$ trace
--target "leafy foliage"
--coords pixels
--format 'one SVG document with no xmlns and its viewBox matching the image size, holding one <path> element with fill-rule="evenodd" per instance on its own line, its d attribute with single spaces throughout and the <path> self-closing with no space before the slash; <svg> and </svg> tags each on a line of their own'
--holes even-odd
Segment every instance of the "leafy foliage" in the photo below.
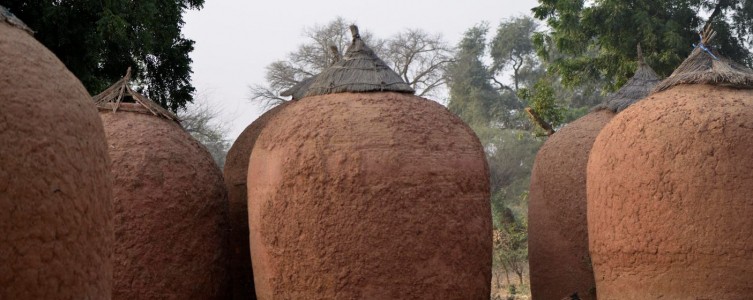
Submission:
<svg viewBox="0 0 753 300">
<path fill-rule="evenodd" d="M 549 78 L 543 78 L 536 82 L 532 88 L 523 88 L 518 92 L 518 96 L 526 101 L 531 108 L 546 122 L 555 128 L 562 124 L 564 120 L 566 110 L 559 104 L 555 97 L 555 91 L 548 79 Z"/>
<path fill-rule="evenodd" d="M 448 108 L 459 116 L 467 123 L 473 126 L 489 126 L 490 122 L 497 116 L 499 105 L 503 99 L 490 83 L 491 73 L 482 61 L 486 46 L 486 35 L 489 28 L 484 23 L 468 30 L 459 45 L 455 60 L 448 68 L 449 87 L 450 97 Z"/>
<path fill-rule="evenodd" d="M 189 53 L 193 50 L 193 41 L 184 38 L 180 33 L 184 22 L 181 14 L 189 9 L 201 9 L 205 0 L 152 0 L 135 2 L 123 0 L 76 0 L 42 1 L 7 0 L 3 4 L 35 31 L 35 37 L 60 58 L 63 62 L 82 82 L 91 94 L 97 94 L 122 77 L 128 67 L 132 67 L 135 79 L 139 84 L 138 90 L 168 109 L 175 111 L 192 101 L 195 89 L 190 82 L 191 69 Z"/>
<path fill-rule="evenodd" d="M 506 20 L 500 23 L 495 36 L 491 43 L 491 49 L 490 54 L 493 61 L 491 69 L 496 76 L 507 70 L 511 72 L 509 78 L 512 82 L 511 86 L 493 78 L 500 88 L 516 93 L 524 86 L 529 86 L 538 78 L 542 76 L 544 70 L 536 55 L 535 49 L 532 37 L 536 32 L 538 25 L 531 17 L 519 17 Z"/>
<path fill-rule="evenodd" d="M 753 65 L 753 57 L 749 50 L 753 37 L 753 2 L 745 0 L 609 0 L 594 1 L 572 0 L 540 0 L 539 5 L 533 9 L 535 17 L 546 21 L 551 30 L 550 34 L 538 36 L 535 41 L 540 54 L 559 52 L 560 56 L 552 57 L 551 71 L 563 77 L 563 84 L 569 87 L 579 86 L 594 80 L 600 80 L 604 89 L 612 91 L 623 85 L 636 69 L 636 54 L 635 47 L 639 42 L 644 50 L 647 62 L 662 76 L 668 76 L 689 54 L 692 49 L 691 43 L 698 41 L 698 33 L 710 18 L 715 29 L 718 33 L 715 45 L 721 52 L 749 66 Z"/>
</svg>

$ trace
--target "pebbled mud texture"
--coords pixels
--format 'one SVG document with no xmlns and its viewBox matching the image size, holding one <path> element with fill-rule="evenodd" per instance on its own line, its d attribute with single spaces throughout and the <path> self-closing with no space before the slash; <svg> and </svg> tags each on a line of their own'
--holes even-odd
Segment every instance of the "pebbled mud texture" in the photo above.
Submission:
<svg viewBox="0 0 753 300">
<path fill-rule="evenodd" d="M 577 292 L 581 299 L 595 299 L 595 283 L 589 255 L 586 210 L 586 170 L 590 151 L 596 136 L 615 114 L 607 109 L 590 113 L 569 124 L 550 137 L 538 152 L 532 171 L 529 198 L 529 256 L 531 288 L 532 297 L 536 299 L 559 299 Z"/>
<path fill-rule="evenodd" d="M 681 85 L 653 95 L 620 113 L 599 134 L 592 150 L 588 167 L 588 217 L 590 245 L 599 299 L 749 299 L 753 292 L 753 207 L 750 190 L 753 185 L 753 156 L 753 90 L 742 90 L 704 85 Z"/>
<path fill-rule="evenodd" d="M 261 115 L 241 133 L 227 153 L 224 169 L 224 180 L 228 192 L 230 231 L 230 244 L 231 254 L 230 267 L 232 279 L 232 299 L 238 300 L 243 299 L 252 300 L 256 299 L 254 286 L 249 243 L 249 230 L 247 196 L 247 175 L 250 156 L 257 138 L 268 122 L 280 111 L 291 102 L 284 102 Z"/>
<path fill-rule="evenodd" d="M 0 21 L 0 299 L 109 299 L 112 287 L 112 268 L 111 253 L 113 248 L 112 201 L 105 136 L 93 102 L 80 81 L 48 50 L 25 31 Z"/>
<path fill-rule="evenodd" d="M 386 93 L 345 93 L 308 97 L 290 105 L 269 123 L 258 139 L 250 159 L 248 187 L 251 250 L 257 296 L 261 299 L 487 299 L 490 295 L 492 236 L 488 169 L 480 142 L 468 126 L 438 103 L 411 95 Z"/>
<path fill-rule="evenodd" d="M 216 166 L 207 150 L 174 122 L 144 113 L 101 110 L 100 115 L 104 124 L 113 166 L 116 247 L 114 253 L 114 283 L 113 299 L 227 299 L 229 292 L 229 283 L 227 239 L 228 234 L 226 193 L 220 171 Z M 138 104 L 121 103 L 135 108 Z"/>
</svg>

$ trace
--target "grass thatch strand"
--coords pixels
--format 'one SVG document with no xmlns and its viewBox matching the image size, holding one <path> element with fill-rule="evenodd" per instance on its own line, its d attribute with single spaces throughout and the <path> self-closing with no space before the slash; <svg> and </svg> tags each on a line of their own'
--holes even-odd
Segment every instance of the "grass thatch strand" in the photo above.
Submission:
<svg viewBox="0 0 753 300">
<path fill-rule="evenodd" d="M 352 24 L 351 29 L 354 39 L 342 59 L 316 76 L 312 82 L 305 96 L 310 96 L 326 94 L 349 92 L 383 92 L 388 91 L 406 93 L 415 93 L 411 87 L 367 46 L 363 42 L 356 26 Z"/>
<path fill-rule="evenodd" d="M 660 78 L 656 73 L 649 65 L 645 63 L 640 46 L 638 44 L 638 67 L 635 73 L 621 89 L 609 96 L 606 102 L 595 107 L 591 111 L 608 110 L 616 113 L 625 109 L 634 103 L 648 96 L 654 87 L 660 82 Z"/>
<path fill-rule="evenodd" d="M 22 21 L 18 18 L 6 8 L 0 5 L 0 22 L 4 22 L 27 32 L 32 35 L 34 32 Z"/>
<path fill-rule="evenodd" d="M 753 70 L 747 67 L 737 63 L 728 58 L 721 56 L 716 50 L 709 48 L 708 43 L 715 37 L 715 32 L 707 28 L 700 43 L 689 56 L 668 78 L 657 85 L 652 93 L 660 92 L 681 84 L 706 84 L 720 86 L 726 86 L 736 88 L 753 89 Z M 708 51 L 704 50 L 704 46 Z"/>
<path fill-rule="evenodd" d="M 120 106 L 124 97 L 128 97 L 132 98 L 134 102 L 139 104 L 152 114 L 156 116 L 176 122 L 180 125 L 180 121 L 177 116 L 139 93 L 131 89 L 128 84 L 130 82 L 131 70 L 129 67 L 125 76 L 101 93 L 93 97 L 93 99 L 99 110 L 109 110 L 116 112 L 119 110 L 137 112 L 143 112 L 141 111 L 134 111 L 124 106 Z"/>
</svg>

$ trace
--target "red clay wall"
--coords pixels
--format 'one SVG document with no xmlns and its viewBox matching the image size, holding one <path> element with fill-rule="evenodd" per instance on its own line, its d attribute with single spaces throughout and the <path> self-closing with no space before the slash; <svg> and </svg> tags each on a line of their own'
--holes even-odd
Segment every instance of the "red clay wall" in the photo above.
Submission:
<svg viewBox="0 0 753 300">
<path fill-rule="evenodd" d="M 269 120 L 291 102 L 286 102 L 271 109 L 260 116 L 241 133 L 227 153 L 224 169 L 224 179 L 228 194 L 230 230 L 230 244 L 231 254 L 230 267 L 232 279 L 232 298 L 238 300 L 242 299 L 251 300 L 256 299 L 254 287 L 249 244 L 249 233 L 246 182 L 250 155 L 257 138 Z"/>
<path fill-rule="evenodd" d="M 89 95 L 78 79 L 48 50 L 27 33 L 0 21 L 0 299 L 108 299 L 112 286 L 112 264 L 110 257 L 113 247 L 112 200 L 105 135 L 94 105 Z"/>
<path fill-rule="evenodd" d="M 595 299 L 595 284 L 589 256 L 588 241 L 588 229 L 586 217 L 586 168 L 591 147 L 599 132 L 612 118 L 615 114 L 608 110 L 600 110 L 589 114 L 569 124 L 550 137 L 538 152 L 532 172 L 529 196 L 529 254 L 531 289 L 532 296 L 536 299 L 559 299 L 577 292 L 581 299 Z"/>
<path fill-rule="evenodd" d="M 753 208 L 750 191 L 753 186 L 753 133 L 753 91 L 703 85 L 681 85 L 649 97 L 617 115 L 602 131 L 595 141 L 588 167 L 588 213 L 590 245 L 599 299 L 748 299 L 753 293 Z"/>
<path fill-rule="evenodd" d="M 490 292 L 492 242 L 488 169 L 480 142 L 468 126 L 436 102 L 409 95 L 394 93 L 343 93 L 305 98 L 289 106 L 269 123 L 258 139 L 250 159 L 248 190 L 252 256 L 257 296 L 262 299 L 488 299 Z"/>
<path fill-rule="evenodd" d="M 113 165 L 116 245 L 114 255 L 115 266 L 113 299 L 227 299 L 229 290 L 227 238 L 228 233 L 226 193 L 220 172 L 207 150 L 175 123 L 146 113 L 101 111 L 100 115 L 105 126 Z M 120 105 L 137 105 L 125 103 Z"/>
</svg>

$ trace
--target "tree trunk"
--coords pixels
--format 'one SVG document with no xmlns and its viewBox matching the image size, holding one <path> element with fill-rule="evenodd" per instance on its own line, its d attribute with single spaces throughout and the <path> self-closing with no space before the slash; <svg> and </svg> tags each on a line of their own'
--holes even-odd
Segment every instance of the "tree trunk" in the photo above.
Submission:
<svg viewBox="0 0 753 300">
<path fill-rule="evenodd" d="M 511 283 L 509 275 L 509 271 L 506 264 L 503 262 L 501 264 L 503 268 L 507 283 L 507 285 L 510 285 Z"/>
</svg>

